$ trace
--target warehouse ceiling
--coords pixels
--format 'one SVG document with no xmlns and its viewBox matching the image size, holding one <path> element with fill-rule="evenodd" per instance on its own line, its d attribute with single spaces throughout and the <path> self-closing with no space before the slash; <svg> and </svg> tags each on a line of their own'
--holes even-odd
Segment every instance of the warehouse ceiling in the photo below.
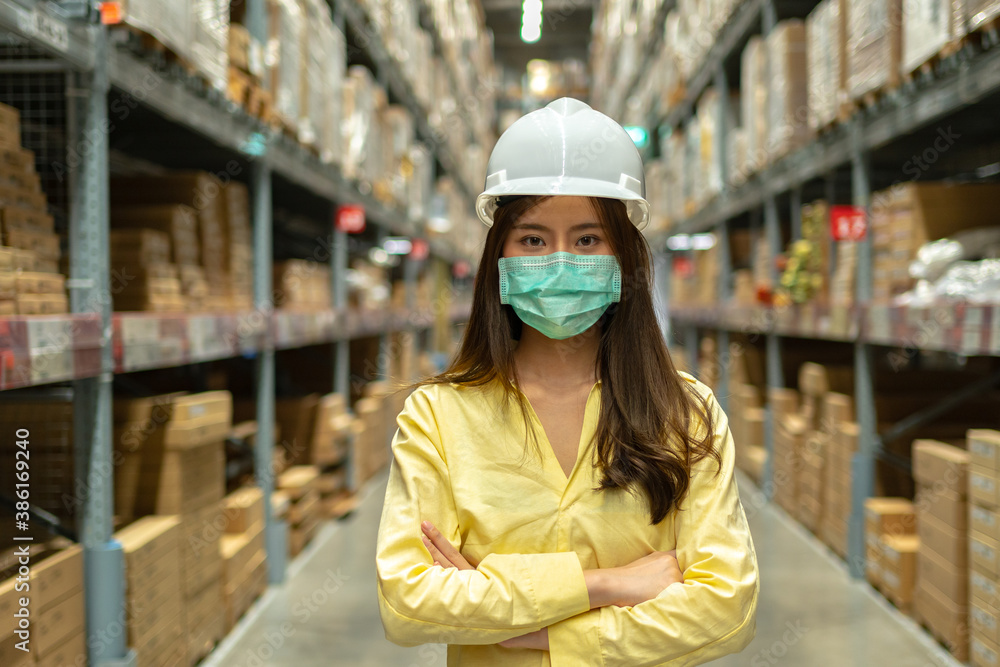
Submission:
<svg viewBox="0 0 1000 667">
<path fill-rule="evenodd" d="M 528 62 L 533 59 L 563 60 L 573 58 L 588 62 L 588 50 L 591 37 L 591 27 L 594 11 L 599 4 L 599 0 L 544 0 L 542 35 L 539 41 L 533 44 L 525 44 L 520 37 L 522 0 L 481 0 L 485 13 L 487 26 L 493 31 L 495 44 L 495 56 L 497 63 L 517 76 L 524 73 Z"/>
</svg>

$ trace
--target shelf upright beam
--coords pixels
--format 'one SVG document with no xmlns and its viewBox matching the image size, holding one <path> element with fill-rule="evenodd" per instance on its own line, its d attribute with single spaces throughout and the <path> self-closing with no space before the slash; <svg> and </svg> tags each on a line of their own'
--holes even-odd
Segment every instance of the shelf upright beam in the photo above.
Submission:
<svg viewBox="0 0 1000 667">
<path fill-rule="evenodd" d="M 270 582 L 276 584 L 283 582 L 285 577 L 287 546 L 287 525 L 272 515 L 271 497 L 275 487 L 273 467 L 275 408 L 275 354 L 273 334 L 269 327 L 262 346 L 256 357 L 256 408 L 258 429 L 254 455 L 257 481 L 262 491 L 265 511 L 265 538 Z M 251 187 L 252 197 L 254 298 L 256 312 L 272 316 L 275 306 L 272 296 L 272 211 L 271 170 L 264 157 L 251 164 Z"/>
<path fill-rule="evenodd" d="M 718 303 L 725 304 L 730 300 L 732 279 L 732 262 L 730 246 L 729 221 L 724 219 L 718 226 L 716 234 L 719 268 L 717 292 L 718 296 Z M 731 391 L 729 380 L 729 357 L 730 337 L 728 329 L 721 327 L 717 329 L 716 338 L 716 364 L 718 365 L 717 386 L 712 388 L 723 410 L 728 410 Z"/>
<path fill-rule="evenodd" d="M 277 584 L 284 582 L 287 556 L 287 524 L 273 516 L 271 500 L 275 485 L 273 462 L 275 411 L 275 352 L 273 334 L 270 324 L 275 306 L 271 270 L 272 265 L 273 219 L 271 168 L 266 154 L 252 162 L 250 172 L 251 184 L 253 234 L 252 239 L 254 300 L 256 312 L 267 317 L 269 323 L 262 347 L 256 356 L 256 408 L 258 432 L 255 442 L 254 460 L 257 482 L 262 491 L 265 516 L 265 542 L 268 565 L 268 578 L 270 583 Z M 265 0 L 247 0 L 247 27 L 252 37 L 264 43 L 267 37 Z"/>
<path fill-rule="evenodd" d="M 348 261 L 348 234 L 342 230 L 334 229 L 333 234 L 331 274 L 333 305 L 337 318 L 342 320 L 346 323 L 348 300 L 347 279 Z M 350 337 L 345 333 L 337 337 L 335 345 L 334 391 L 342 395 L 349 401 L 350 385 Z"/>
<path fill-rule="evenodd" d="M 75 313 L 98 313 L 101 320 L 101 373 L 96 377 L 73 381 L 76 503 L 78 510 L 78 534 L 83 545 L 87 636 L 96 639 L 88 643 L 89 664 L 99 667 L 127 667 L 135 664 L 135 652 L 128 649 L 120 626 L 125 614 L 125 565 L 123 548 L 113 535 L 114 493 L 112 425 L 112 387 L 113 375 L 109 240 L 109 206 L 108 119 L 107 96 L 110 87 L 107 69 L 108 36 L 104 26 L 90 26 L 94 51 L 94 69 L 89 72 L 75 72 L 69 75 L 68 103 L 69 149 L 83 154 L 78 167 L 70 169 L 70 201 L 69 230 L 71 311 Z"/>
<path fill-rule="evenodd" d="M 855 344 L 854 364 L 856 417 L 859 429 L 858 450 L 852 461 L 851 511 L 848 529 L 848 566 L 852 577 L 860 579 L 865 577 L 864 502 L 873 493 L 875 463 L 878 443 L 877 416 L 875 412 L 874 375 L 874 351 L 872 346 L 859 339 Z M 852 124 L 852 149 L 851 166 L 852 200 L 854 205 L 869 209 L 871 201 L 871 171 L 870 156 L 861 143 L 859 130 L 856 124 Z M 870 230 L 865 239 L 857 243 L 857 252 L 855 301 L 863 306 L 870 301 L 872 293 L 872 237 Z"/>
<path fill-rule="evenodd" d="M 776 286 L 779 278 L 775 259 L 781 252 L 781 232 L 776 197 L 770 193 L 764 199 L 764 236 L 772 263 L 770 269 L 771 284 Z M 766 355 L 766 380 L 768 389 L 784 388 L 784 383 L 780 336 L 773 332 L 773 323 L 765 335 Z M 775 423 L 772 405 L 768 404 L 765 423 L 765 445 L 767 452 L 763 474 L 765 495 L 770 500 L 773 496 L 774 491 L 773 468 Z"/>
</svg>

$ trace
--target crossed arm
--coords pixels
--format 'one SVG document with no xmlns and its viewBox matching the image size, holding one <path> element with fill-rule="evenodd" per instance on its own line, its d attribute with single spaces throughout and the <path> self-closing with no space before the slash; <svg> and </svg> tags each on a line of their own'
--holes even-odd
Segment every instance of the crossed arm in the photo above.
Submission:
<svg viewBox="0 0 1000 667">
<path fill-rule="evenodd" d="M 464 561 L 450 543 L 458 541 L 458 514 L 450 493 L 439 492 L 452 486 L 429 405 L 412 404 L 428 398 L 415 391 L 400 418 L 377 549 L 378 596 L 386 637 L 402 646 L 427 643 L 492 644 L 548 649 L 552 666 L 587 664 L 641 666 L 698 664 L 741 649 L 753 638 L 758 586 L 756 560 L 733 478 L 733 448 L 724 414 L 716 408 L 717 442 L 724 462 L 717 476 L 713 461 L 693 471 L 690 491 L 676 517 L 677 560 L 682 567 L 683 583 L 667 587 L 657 582 L 659 593 L 627 599 L 629 580 L 607 570 L 584 571 L 575 553 L 523 554 L 490 554 L 474 565 Z M 426 519 L 439 529 L 440 540 L 427 537 L 421 525 Z M 670 556 L 658 551 L 652 558 L 661 569 Z"/>
</svg>

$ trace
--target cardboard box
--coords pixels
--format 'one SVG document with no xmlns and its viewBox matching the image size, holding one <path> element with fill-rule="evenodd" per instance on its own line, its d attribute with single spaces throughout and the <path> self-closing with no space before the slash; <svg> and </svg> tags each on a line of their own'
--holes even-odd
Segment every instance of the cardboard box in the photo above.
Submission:
<svg viewBox="0 0 1000 667">
<path fill-rule="evenodd" d="M 890 600 L 899 607 L 907 606 L 912 602 L 917 568 L 917 555 L 920 544 L 919 538 L 915 535 L 907 535 L 893 536 L 889 535 L 884 538 L 882 553 L 882 583 Z"/>
<path fill-rule="evenodd" d="M 969 471 L 968 478 L 968 491 L 970 500 L 979 506 L 993 509 L 1000 508 L 1000 482 L 992 471 L 976 466 L 972 466 Z"/>
<path fill-rule="evenodd" d="M 916 519 L 913 503 L 905 499 L 899 498 L 867 498 L 865 503 L 866 540 L 870 544 L 877 543 L 880 538 L 885 535 L 912 535 L 916 530 Z"/>
<path fill-rule="evenodd" d="M 175 398 L 172 420 L 175 424 L 188 426 L 209 423 L 225 423 L 230 426 L 232 421 L 232 394 L 228 391 L 212 391 L 186 395 Z"/>
<path fill-rule="evenodd" d="M 18 109 L 4 104 L 0 104 L 0 145 L 6 149 L 11 149 L 20 147 L 21 142 L 20 135 L 20 113 Z"/>
<path fill-rule="evenodd" d="M 990 607 L 973 602 L 970 606 L 970 623 L 972 635 L 980 638 L 984 638 L 991 642 L 997 642 L 1000 635 L 1000 621 L 998 621 L 996 610 Z"/>
<path fill-rule="evenodd" d="M 969 536 L 969 548 L 970 562 L 978 571 L 993 575 L 996 578 L 1000 578 L 1000 544 L 994 539 L 973 531 Z"/>
<path fill-rule="evenodd" d="M 20 272 L 16 277 L 16 289 L 18 293 L 43 294 L 64 294 L 66 276 L 56 273 L 32 272 Z"/>
<path fill-rule="evenodd" d="M 59 260 L 61 252 L 60 247 L 60 240 L 58 234 L 46 232 L 32 231 L 22 229 L 5 230 L 4 237 L 5 245 L 16 248 L 32 251 L 37 257 L 48 260 Z"/>
<path fill-rule="evenodd" d="M 954 566 L 936 553 L 928 549 L 920 549 L 917 558 L 917 582 L 927 582 L 949 599 L 960 605 L 966 604 L 969 598 L 969 574 L 967 568 Z"/>
<path fill-rule="evenodd" d="M 1000 540 L 1000 515 L 997 511 L 974 505 L 969 506 L 969 527 L 970 531 L 979 533 L 996 540 Z"/>
<path fill-rule="evenodd" d="M 918 616 L 939 635 L 943 638 L 947 647 L 958 660 L 963 661 L 967 659 L 968 651 L 968 607 L 959 605 L 948 599 L 933 587 L 924 582 L 919 582 L 915 596 L 915 610 Z"/>
<path fill-rule="evenodd" d="M 1000 583 L 992 574 L 981 570 L 980 568 L 973 564 L 970 569 L 970 597 L 984 605 L 995 608 L 1000 608 Z"/>
<path fill-rule="evenodd" d="M 918 526 L 918 533 L 921 539 L 921 548 L 930 550 L 951 563 L 956 567 L 965 568 L 968 563 L 968 542 L 967 533 L 958 531 L 929 515 L 922 516 Z"/>
<path fill-rule="evenodd" d="M 970 429 L 967 433 L 967 441 L 971 464 L 990 471 L 1000 471 L 1000 431 L 985 429 Z"/>
<path fill-rule="evenodd" d="M 111 259 L 112 265 L 121 263 L 158 264 L 170 263 L 171 249 L 170 238 L 165 232 L 148 229 L 112 229 L 109 234 Z"/>
<path fill-rule="evenodd" d="M 180 546 L 181 528 L 179 517 L 173 516 L 146 516 L 123 528 L 115 533 L 114 538 L 121 544 L 125 554 L 126 574 L 130 577 L 143 573 L 155 562 L 170 554 L 177 555 Z"/>
<path fill-rule="evenodd" d="M 147 514 L 182 514 L 201 509 L 224 498 L 225 488 L 225 453 L 221 441 L 187 449 L 156 452 L 140 451 L 127 455 L 116 469 L 116 500 L 120 512 L 127 516 L 143 516 Z"/>
<path fill-rule="evenodd" d="M 35 665 L 34 652 L 25 652 L 17 648 L 16 645 L 21 640 L 15 635 L 11 634 L 6 636 L 0 636 L 0 663 L 6 667 L 29 667 Z M 34 651 L 34 643 L 29 645 Z"/>
<path fill-rule="evenodd" d="M 298 500 L 307 493 L 312 490 L 319 476 L 319 470 L 315 466 L 307 465 L 301 466 L 293 466 L 281 474 L 276 481 L 276 488 L 281 490 L 294 502 Z"/>
<path fill-rule="evenodd" d="M 84 631 L 85 623 L 85 609 L 83 588 L 79 587 L 75 592 L 69 594 L 59 601 L 42 608 L 35 621 L 32 636 L 32 645 L 36 658 L 43 658 L 58 648 L 71 637 Z"/>
<path fill-rule="evenodd" d="M 223 514 L 225 518 L 226 532 L 232 534 L 239 534 L 254 530 L 264 524 L 264 511 L 263 494 L 260 488 L 248 486 L 228 494 L 223 501 Z"/>
<path fill-rule="evenodd" d="M 971 657 L 971 664 L 975 667 L 996 667 L 1000 666 L 1000 645 L 984 637 L 974 635 L 971 639 L 970 651 Z"/>
<path fill-rule="evenodd" d="M 87 663 L 87 649 L 85 632 L 79 632 L 65 639 L 58 646 L 52 647 L 46 656 L 36 661 L 37 667 L 84 667 Z"/>
<path fill-rule="evenodd" d="M 941 485 L 961 495 L 966 486 L 967 474 L 969 462 L 969 453 L 956 447 L 932 440 L 915 440 L 912 445 L 913 459 L 913 476 L 916 481 L 926 486 Z"/>
<path fill-rule="evenodd" d="M 969 517 L 969 506 L 964 496 L 960 496 L 944 485 L 926 486 L 920 485 L 917 491 L 915 505 L 917 509 L 918 521 L 920 517 L 928 514 L 959 531 L 967 530 Z"/>
<path fill-rule="evenodd" d="M 33 557 L 32 562 L 31 602 L 33 610 L 45 610 L 74 592 L 83 589 L 83 550 L 79 545 L 75 544 L 67 548 Z"/>
</svg>

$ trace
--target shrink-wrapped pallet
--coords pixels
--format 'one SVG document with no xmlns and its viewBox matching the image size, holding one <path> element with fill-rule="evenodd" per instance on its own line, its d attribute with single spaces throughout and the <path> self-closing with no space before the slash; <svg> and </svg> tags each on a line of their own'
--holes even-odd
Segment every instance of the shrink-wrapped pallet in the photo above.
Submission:
<svg viewBox="0 0 1000 667">
<path fill-rule="evenodd" d="M 427 148 L 420 144 L 415 144 L 410 147 L 408 154 L 408 163 L 413 173 L 407 181 L 407 195 L 405 200 L 410 218 L 419 220 L 428 218 L 431 214 L 430 203 L 433 192 L 434 179 L 433 168 L 434 158 Z"/>
<path fill-rule="evenodd" d="M 898 85 L 901 56 L 901 0 L 848 0 L 848 88 L 851 99 L 858 100 L 869 94 L 894 88 Z"/>
<path fill-rule="evenodd" d="M 337 27 L 330 23 L 324 27 L 327 34 L 325 41 L 327 47 L 326 60 L 324 67 L 325 110 L 320 131 L 320 156 L 324 162 L 340 164 L 343 150 L 342 123 L 343 89 L 346 70 L 346 47 L 344 35 Z"/>
<path fill-rule="evenodd" d="M 268 0 L 269 26 L 269 37 L 267 50 L 270 67 L 268 81 L 276 116 L 290 130 L 297 132 L 300 115 L 301 97 L 301 72 L 302 50 L 304 27 L 303 16 L 297 0 Z"/>
<path fill-rule="evenodd" d="M 846 34 L 847 30 L 847 0 L 823 0 L 806 19 L 809 126 L 814 130 L 825 127 L 837 121 L 840 107 L 845 98 L 847 82 Z"/>
<path fill-rule="evenodd" d="M 342 124 L 343 158 L 342 170 L 348 178 L 367 180 L 366 168 L 367 164 L 366 157 L 370 151 L 369 138 L 375 113 L 374 100 L 374 84 L 370 71 L 361 66 L 351 66 L 348 71 L 343 90 L 343 120 Z"/>
<path fill-rule="evenodd" d="M 667 184 L 666 193 L 666 213 L 668 220 L 668 225 L 674 225 L 684 218 L 684 187 L 683 180 L 685 172 L 684 155 L 686 143 L 683 130 L 678 130 L 661 140 L 661 153 L 665 159 Z"/>
<path fill-rule="evenodd" d="M 717 194 L 721 189 L 722 180 L 720 155 L 722 148 L 719 139 L 721 135 L 718 126 L 720 117 L 719 110 L 720 101 L 717 92 L 713 87 L 709 87 L 703 94 L 697 105 L 697 115 L 698 129 L 700 133 L 699 150 L 699 162 L 700 168 L 699 191 L 696 197 L 699 207 Z"/>
<path fill-rule="evenodd" d="M 299 81 L 300 102 L 299 107 L 298 140 L 303 144 L 319 149 L 321 131 L 324 125 L 327 109 L 328 89 L 325 70 L 329 65 L 329 45 L 331 20 L 329 7 L 324 0 L 301 0 L 300 4 L 303 20 Z"/>
<path fill-rule="evenodd" d="M 166 48 L 178 54 L 185 54 L 189 46 L 192 27 L 191 14 L 191 0 L 180 0 L 168 3 L 157 0 L 129 0 L 122 4 L 122 24 L 140 31 L 154 38 Z"/>
<path fill-rule="evenodd" d="M 910 74 L 940 53 L 956 40 L 964 35 L 964 0 L 908 0 L 905 9 L 902 40 L 902 74 Z"/>
<path fill-rule="evenodd" d="M 809 135 L 806 62 L 805 25 L 800 19 L 790 19 L 778 23 L 766 39 L 768 55 L 769 73 L 767 136 L 768 162 L 774 162 L 803 143 Z"/>
<path fill-rule="evenodd" d="M 226 91 L 228 72 L 229 0 L 189 0 L 191 9 L 191 19 L 190 41 L 186 54 L 192 65 L 217 90 Z"/>
<path fill-rule="evenodd" d="M 750 38 L 741 56 L 741 90 L 742 118 L 746 136 L 746 154 L 747 158 L 745 173 L 749 176 L 766 163 L 767 126 L 768 116 L 767 53 L 766 44 L 762 38 L 755 36 Z"/>
</svg>

